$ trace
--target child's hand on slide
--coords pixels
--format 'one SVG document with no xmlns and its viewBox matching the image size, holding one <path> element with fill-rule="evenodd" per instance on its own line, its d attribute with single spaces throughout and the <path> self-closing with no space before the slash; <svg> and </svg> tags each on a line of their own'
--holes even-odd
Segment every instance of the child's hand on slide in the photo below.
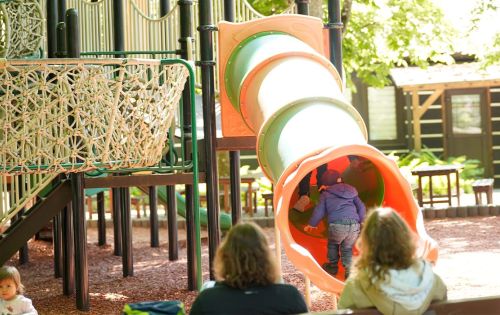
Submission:
<svg viewBox="0 0 500 315">
<path fill-rule="evenodd" d="M 309 226 L 311 225 L 307 225 L 304 227 L 304 231 L 307 232 L 311 232 L 317 229 L 317 227 Z"/>
</svg>

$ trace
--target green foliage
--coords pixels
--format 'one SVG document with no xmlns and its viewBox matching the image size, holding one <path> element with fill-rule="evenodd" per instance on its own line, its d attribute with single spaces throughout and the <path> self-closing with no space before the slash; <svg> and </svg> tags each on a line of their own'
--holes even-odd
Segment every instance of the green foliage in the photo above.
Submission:
<svg viewBox="0 0 500 315">
<path fill-rule="evenodd" d="M 224 177 L 229 177 L 229 172 L 230 174 L 229 167 L 230 163 L 229 162 L 229 152 L 227 151 L 217 151 L 216 153 L 218 169 L 219 176 Z"/>
<path fill-rule="evenodd" d="M 378 1 L 353 1 L 351 18 L 344 35 L 343 49 L 345 73 L 355 73 L 358 77 L 371 86 L 381 87 L 389 83 L 389 74 L 391 68 L 403 66 L 415 66 L 426 67 L 432 62 L 452 63 L 451 55 L 453 51 L 451 46 L 452 28 L 444 22 L 443 13 L 431 0 L 416 0 L 410 1 L 388 0 L 380 0 Z"/>
<path fill-rule="evenodd" d="M 248 0 L 248 2 L 254 9 L 262 14 L 267 16 L 275 14 L 278 14 L 286 10 L 290 5 L 293 0 Z"/>
<path fill-rule="evenodd" d="M 476 159 L 467 159 L 466 156 L 450 157 L 445 160 L 437 156 L 432 152 L 427 149 L 424 149 L 419 152 L 415 151 L 411 151 L 410 153 L 397 157 L 390 155 L 395 158 L 397 164 L 401 171 L 410 182 L 412 187 L 416 189 L 416 176 L 411 176 L 411 171 L 418 166 L 437 165 L 462 165 L 463 167 L 460 172 L 461 186 L 465 193 L 471 193 L 472 189 L 471 185 L 474 180 L 482 177 L 484 173 L 484 169 L 481 165 L 480 161 Z M 446 183 L 446 179 L 444 178 L 433 178 L 433 190 L 440 194 L 444 194 L 447 188 Z M 427 177 L 423 177 L 423 187 L 426 191 L 429 185 Z M 452 183 L 452 189 L 454 184 Z"/>
<path fill-rule="evenodd" d="M 500 10 L 500 5 L 497 0 L 477 0 L 473 9 L 471 13 L 472 18 L 471 20 L 472 24 L 471 26 L 471 30 L 477 30 L 479 26 L 481 19 L 481 17 L 485 14 L 489 12 L 495 12 L 499 10 Z"/>
<path fill-rule="evenodd" d="M 389 75 L 391 68 L 407 65 L 425 67 L 434 62 L 451 63 L 453 50 L 451 46 L 452 28 L 445 23 L 441 9 L 434 4 L 432 0 L 353 0 L 350 18 L 346 26 L 343 42 L 343 62 L 346 73 L 355 73 L 363 81 L 371 86 L 382 87 L 390 83 Z M 249 0 L 248 2 L 258 11 L 266 15 L 276 14 L 288 8 L 294 0 Z M 324 22 L 327 23 L 327 0 L 323 0 Z M 353 87 L 348 76 L 347 78 L 348 84 Z"/>
<path fill-rule="evenodd" d="M 496 33 L 493 44 L 485 49 L 485 53 L 483 58 L 482 61 L 484 66 L 486 67 L 492 65 L 498 64 L 500 61 L 500 33 Z"/>
<path fill-rule="evenodd" d="M 476 0 L 475 6 L 471 13 L 472 18 L 471 21 L 472 22 L 469 33 L 473 34 L 479 30 L 479 26 L 483 21 L 485 17 L 497 16 L 500 12 L 500 1 L 496 0 Z M 492 38 L 492 43 L 491 43 L 485 47 L 471 47 L 472 50 L 477 58 L 483 65 L 485 67 L 500 63 L 500 32 L 496 32 Z"/>
<path fill-rule="evenodd" d="M 136 187 L 132 187 L 131 186 L 130 191 L 131 196 L 136 197 L 140 197 L 145 195 L 145 193 L 138 188 Z"/>
</svg>

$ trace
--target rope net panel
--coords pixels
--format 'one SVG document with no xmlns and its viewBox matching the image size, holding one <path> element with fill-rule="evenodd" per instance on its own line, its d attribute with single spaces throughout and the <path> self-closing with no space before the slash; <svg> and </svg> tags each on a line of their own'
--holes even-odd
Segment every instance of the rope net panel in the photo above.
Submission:
<svg viewBox="0 0 500 315">
<path fill-rule="evenodd" d="M 44 37 L 44 19 L 40 0 L 14 0 L 0 3 L 0 58 L 16 58 L 33 55 L 38 52 L 41 47 Z"/>
<path fill-rule="evenodd" d="M 0 4 L 0 57 L 5 57 L 8 51 L 9 47 L 9 37 L 10 39 L 9 31 L 10 31 L 8 15 L 4 4 Z"/>
<path fill-rule="evenodd" d="M 160 161 L 162 152 L 165 147 L 171 122 L 189 72 L 182 64 L 161 65 L 159 60 L 121 59 L 48 59 L 42 60 L 10 60 L 0 65 L 0 144 L 0 174 L 83 172 L 98 168 L 106 168 L 111 170 L 152 166 Z"/>
</svg>

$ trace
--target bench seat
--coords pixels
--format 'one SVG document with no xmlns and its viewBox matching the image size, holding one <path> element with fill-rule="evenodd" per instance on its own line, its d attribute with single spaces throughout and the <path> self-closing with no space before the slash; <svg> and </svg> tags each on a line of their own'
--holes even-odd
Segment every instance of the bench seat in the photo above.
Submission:
<svg viewBox="0 0 500 315">
<path fill-rule="evenodd" d="M 460 315 L 483 314 L 500 314 L 500 296 L 491 296 L 487 297 L 475 298 L 469 299 L 451 300 L 443 302 L 439 302 L 433 303 L 423 315 Z M 328 311 L 312 313 L 308 313 L 306 314 L 322 315 L 333 314 L 331 315 L 341 314 L 364 315 L 381 315 L 381 313 L 375 309 L 361 309 L 357 310 L 348 310 Z"/>
<path fill-rule="evenodd" d="M 482 193 L 485 193 L 486 195 L 487 200 L 487 204 L 492 204 L 493 202 L 493 189 L 494 179 L 490 178 L 487 178 L 483 179 L 479 179 L 473 182 L 472 187 L 474 192 L 476 204 L 478 205 L 482 204 Z"/>
</svg>

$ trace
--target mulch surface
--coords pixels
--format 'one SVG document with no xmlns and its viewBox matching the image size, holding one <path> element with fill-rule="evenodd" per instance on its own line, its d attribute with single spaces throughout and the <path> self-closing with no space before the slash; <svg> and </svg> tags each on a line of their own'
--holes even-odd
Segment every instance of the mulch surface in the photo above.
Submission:
<svg viewBox="0 0 500 315">
<path fill-rule="evenodd" d="M 134 277 L 122 277 L 122 258 L 113 255 L 112 229 L 107 229 L 107 243 L 112 245 L 97 246 L 97 231 L 93 228 L 88 229 L 88 247 L 90 294 L 91 311 L 87 312 L 76 311 L 75 297 L 62 295 L 62 280 L 54 278 L 52 245 L 48 242 L 31 240 L 29 244 L 30 262 L 19 267 L 16 256 L 8 263 L 18 267 L 21 273 L 23 282 L 26 287 L 26 296 L 30 298 L 40 314 L 120 314 L 124 304 L 132 302 L 162 300 L 182 300 L 188 311 L 198 293 L 187 290 L 187 264 L 185 243 L 181 242 L 178 261 L 168 261 L 167 233 L 165 229 L 160 229 L 160 248 L 150 248 L 150 233 L 149 229 L 136 227 L 133 232 Z M 458 299 L 496 295 L 500 295 L 500 274 L 498 270 L 500 263 L 500 217 L 472 217 L 474 218 L 440 219 L 426 222 L 426 230 L 440 245 L 440 256 L 435 269 L 442 277 L 447 285 L 449 299 Z M 334 308 L 332 296 L 318 289 L 312 284 L 311 291 L 312 311 L 323 311 Z M 283 252 L 282 259 L 282 268 L 285 281 L 295 285 L 304 293 L 304 278 L 287 259 Z M 203 279 L 208 281 L 208 251 L 206 241 L 204 242 L 202 257 Z M 266 228 L 270 243 L 274 246 L 274 229 Z"/>
</svg>

